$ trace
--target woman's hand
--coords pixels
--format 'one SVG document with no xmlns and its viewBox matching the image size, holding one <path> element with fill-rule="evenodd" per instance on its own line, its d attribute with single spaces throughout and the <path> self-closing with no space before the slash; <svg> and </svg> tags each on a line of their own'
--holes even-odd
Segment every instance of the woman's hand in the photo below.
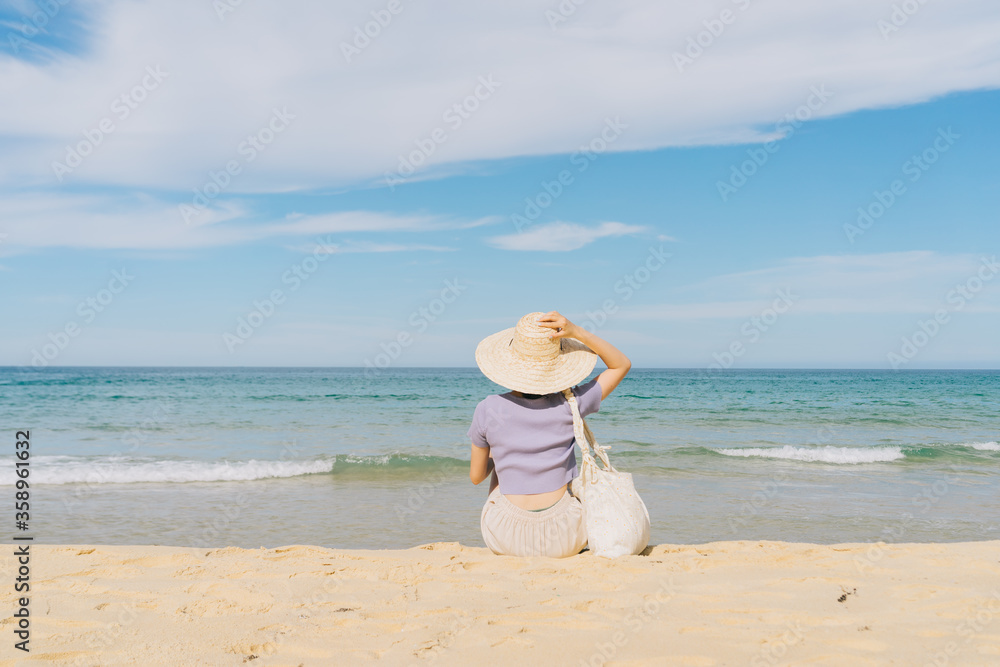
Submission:
<svg viewBox="0 0 1000 667">
<path fill-rule="evenodd" d="M 537 323 L 542 326 L 554 329 L 549 337 L 554 338 L 571 337 L 581 342 L 595 352 L 606 365 L 607 369 L 600 374 L 597 379 L 602 389 L 602 400 L 608 396 L 618 385 L 631 368 L 631 362 L 624 354 L 612 345 L 595 334 L 574 324 L 556 311 L 551 311 L 541 317 Z"/>
<path fill-rule="evenodd" d="M 556 339 L 566 337 L 577 338 L 579 333 L 579 328 L 565 317 L 556 311 L 550 311 L 541 317 L 537 322 L 538 325 L 554 329 L 550 334 L 550 338 Z"/>
</svg>

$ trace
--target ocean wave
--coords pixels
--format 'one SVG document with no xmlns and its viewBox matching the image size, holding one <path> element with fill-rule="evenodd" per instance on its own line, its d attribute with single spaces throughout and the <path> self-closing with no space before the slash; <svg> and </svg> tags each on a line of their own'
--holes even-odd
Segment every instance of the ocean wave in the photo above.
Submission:
<svg viewBox="0 0 1000 667">
<path fill-rule="evenodd" d="M 288 461 L 258 460 L 234 461 L 158 460 L 119 457 L 102 459 L 64 456 L 37 456 L 32 458 L 30 483 L 43 485 L 85 484 L 121 484 L 151 482 L 179 483 L 191 482 L 247 481 L 271 478 L 285 478 L 303 475 L 330 472 L 334 466 L 334 460 Z M 17 479 L 10 473 L 0 485 L 11 486 Z"/>
<path fill-rule="evenodd" d="M 364 455 L 342 454 L 334 456 L 336 463 L 332 472 L 336 475 L 346 475 L 367 476 L 372 478 L 383 477 L 390 474 L 419 476 L 434 471 L 451 469 L 468 468 L 469 461 L 450 457 L 396 453 L 377 455 Z"/>
<path fill-rule="evenodd" d="M 993 441 L 988 442 L 984 442 L 964 443 L 960 446 L 969 447 L 982 451 L 1000 451 L 1000 443 Z"/>
<path fill-rule="evenodd" d="M 341 454 L 314 460 L 284 461 L 269 460 L 215 461 L 160 459 L 121 456 L 115 457 L 88 457 L 61 455 L 32 456 L 30 483 L 43 485 L 213 482 L 249 481 L 273 478 L 287 478 L 318 474 L 330 474 L 348 478 L 381 479 L 396 477 L 410 477 L 420 480 L 436 470 L 448 475 L 468 466 L 467 460 L 444 457 L 393 453 L 378 455 L 361 455 Z M 0 486 L 11 486 L 17 481 L 12 471 L 0 481 Z"/>
<path fill-rule="evenodd" d="M 782 447 L 726 448 L 712 449 L 714 452 L 728 456 L 769 458 L 840 464 L 855 464 L 893 461 L 906 458 L 901 447 L 838 447 L 834 446 L 816 447 L 798 447 L 787 445 Z"/>
</svg>

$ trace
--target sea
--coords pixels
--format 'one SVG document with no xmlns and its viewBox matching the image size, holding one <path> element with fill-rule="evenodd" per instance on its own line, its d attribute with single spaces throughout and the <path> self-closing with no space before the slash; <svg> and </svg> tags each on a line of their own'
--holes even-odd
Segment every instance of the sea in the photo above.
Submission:
<svg viewBox="0 0 1000 667">
<path fill-rule="evenodd" d="M 301 544 L 339 548 L 396 549 L 443 541 L 483 547 L 478 521 L 489 483 L 473 486 L 468 477 L 470 443 L 466 434 L 477 401 L 502 390 L 474 368 L 268 368 L 0 367 L 0 494 L 8 495 L 8 536 L 16 535 L 14 510 L 16 431 L 30 431 L 28 532 L 38 544 L 97 544 L 259 548 Z M 947 542 L 1000 540 L 1000 371 L 758 370 L 634 369 L 587 421 L 616 468 L 630 474 L 651 515 L 652 544 L 688 544 L 730 540 L 777 540 L 828 544 L 850 542 Z"/>
</svg>

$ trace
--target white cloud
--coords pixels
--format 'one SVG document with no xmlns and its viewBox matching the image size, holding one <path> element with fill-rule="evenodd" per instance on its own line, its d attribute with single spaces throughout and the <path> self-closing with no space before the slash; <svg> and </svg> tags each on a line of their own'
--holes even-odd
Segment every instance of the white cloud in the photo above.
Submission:
<svg viewBox="0 0 1000 667">
<path fill-rule="evenodd" d="M 600 238 L 607 237 L 614 237 L 643 232 L 647 229 L 640 226 L 628 225 L 618 222 L 605 222 L 593 227 L 572 223 L 554 222 L 534 227 L 527 231 L 513 234 L 492 237 L 487 241 L 494 247 L 506 250 L 535 251 L 568 251 L 580 248 Z"/>
<path fill-rule="evenodd" d="M 416 251 L 447 252 L 456 250 L 458 248 L 420 244 L 374 243 L 366 242 L 346 241 L 342 243 L 314 245 L 304 245 L 293 248 L 298 251 L 308 253 L 318 252 L 322 254 L 367 253 L 401 252 Z"/>
<path fill-rule="evenodd" d="M 287 216 L 283 222 L 264 228 L 273 234 L 311 234 L 341 232 L 422 232 L 472 228 L 494 223 L 502 219 L 496 215 L 469 221 L 451 220 L 436 216 L 396 216 L 364 211 L 351 211 L 309 216 L 298 214 Z"/>
<path fill-rule="evenodd" d="M 976 276 L 984 261 L 994 257 L 965 254 L 943 254 L 928 250 L 860 255 L 839 255 L 792 258 L 763 269 L 723 275 L 677 289 L 678 302 L 639 306 L 623 310 L 622 319 L 655 321 L 742 318 L 758 314 L 778 296 L 778 291 L 790 292 L 793 299 L 791 311 L 797 315 L 896 314 L 930 315 L 939 308 L 953 308 L 946 299 L 950 290 Z M 983 288 L 962 307 L 965 313 L 1000 313 L 1000 275 L 983 283 Z M 725 294 L 730 300 L 709 300 L 706 295 Z"/>
<path fill-rule="evenodd" d="M 886 253 L 829 255 L 789 258 L 771 267 L 717 276 L 691 288 L 737 289 L 745 293 L 764 294 L 781 285 L 797 285 L 801 290 L 816 294 L 827 294 L 832 290 L 840 292 L 848 290 L 861 294 L 888 287 L 907 286 L 931 287 L 949 276 L 957 277 L 975 269 L 981 258 L 965 254 L 944 254 L 931 251 L 903 251 Z"/>
<path fill-rule="evenodd" d="M 311 241 L 328 234 L 372 232 L 416 233 L 460 229 L 489 224 L 494 218 L 466 221 L 434 216 L 403 216 L 367 211 L 353 211 L 316 215 L 293 215 L 277 221 L 256 222 L 239 202 L 224 203 L 203 213 L 193 225 L 186 225 L 176 206 L 144 195 L 133 195 L 113 197 L 100 195 L 65 195 L 29 193 L 7 197 L 0 212 L 0 226 L 7 233 L 0 247 L 0 256 L 43 247 L 65 247 L 119 249 L 176 249 L 221 246 L 281 237 L 310 237 Z M 358 243 L 346 252 L 383 252 L 394 246 L 365 245 Z M 336 242 L 320 238 L 320 244 Z M 434 246 L 425 246 L 421 249 L 441 249 Z M 419 249 L 411 244 L 407 249 Z"/>
<path fill-rule="evenodd" d="M 55 184 L 52 162 L 107 117 L 116 127 L 65 181 L 161 188 L 189 192 L 240 155 L 238 145 L 266 125 L 274 107 L 286 107 L 296 119 L 233 178 L 226 193 L 327 187 L 377 181 L 442 127 L 447 141 L 435 143 L 414 178 L 467 161 L 571 152 L 600 134 L 606 118 L 620 117 L 628 126 L 609 149 L 642 150 L 668 146 L 748 141 L 774 135 L 776 120 L 806 102 L 811 86 L 824 86 L 834 94 L 812 117 L 926 101 L 949 92 L 1000 87 L 1000 17 L 993 0 L 953 0 L 926 4 L 898 31 L 884 38 L 876 24 L 892 12 L 890 4 L 859 0 L 809 4 L 796 0 L 725 4 L 737 18 L 682 72 L 673 60 L 720 10 L 712 5 L 631 0 L 586 5 L 552 30 L 543 13 L 558 5 L 524 0 L 477 5 L 473 12 L 460 2 L 410 3 L 348 64 L 340 46 L 371 18 L 371 7 L 348 3 L 242 3 L 220 21 L 209 3 L 81 1 L 92 39 L 81 55 L 65 55 L 39 65 L 0 54 L 0 97 L 18 102 L 0 106 L 0 127 L 17 141 L 5 141 L 0 156 L 0 182 L 15 186 Z M 112 113 L 111 104 L 141 81 L 147 66 L 159 66 L 170 75 L 123 121 Z M 479 76 L 492 76 L 499 86 L 459 123 L 444 118 L 450 108 L 476 92 Z"/>
</svg>

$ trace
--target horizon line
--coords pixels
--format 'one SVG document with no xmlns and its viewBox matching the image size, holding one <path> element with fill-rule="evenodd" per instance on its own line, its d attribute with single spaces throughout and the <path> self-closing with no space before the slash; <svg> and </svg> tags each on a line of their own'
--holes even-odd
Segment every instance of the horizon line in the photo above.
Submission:
<svg viewBox="0 0 1000 667">
<path fill-rule="evenodd" d="M 767 366 L 732 368 L 712 368 L 704 366 L 633 366 L 631 370 L 703 370 L 713 372 L 773 370 L 796 371 L 882 371 L 889 372 L 926 371 L 1000 371 L 1000 367 L 918 367 L 897 369 L 877 367 L 855 367 L 835 366 L 819 367 Z M 252 369 L 308 369 L 371 370 L 365 366 L 335 366 L 275 365 L 241 366 L 185 365 L 109 365 L 82 364 L 78 365 L 50 365 L 41 367 L 28 365 L 0 365 L 0 370 L 15 369 L 39 371 L 69 369 Z M 478 366 L 445 366 L 396 366 L 376 369 L 380 372 L 386 372 L 394 370 L 434 370 L 449 369 L 478 370 Z"/>
</svg>

